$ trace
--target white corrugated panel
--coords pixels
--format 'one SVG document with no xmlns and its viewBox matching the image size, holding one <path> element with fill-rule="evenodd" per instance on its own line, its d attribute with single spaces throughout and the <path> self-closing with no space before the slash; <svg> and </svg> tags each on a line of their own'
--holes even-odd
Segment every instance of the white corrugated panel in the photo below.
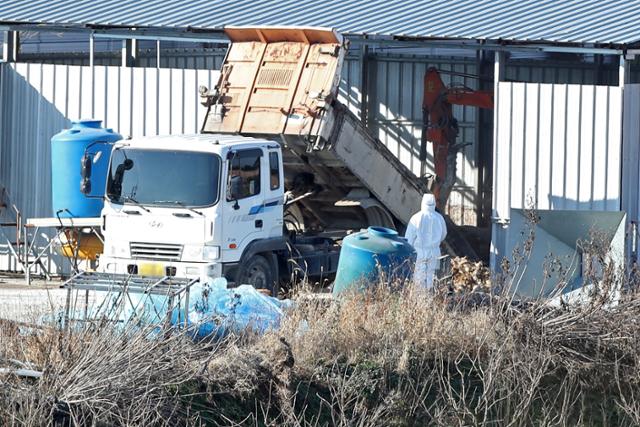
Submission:
<svg viewBox="0 0 640 427">
<path fill-rule="evenodd" d="M 622 193 L 622 208 L 627 214 L 628 220 L 636 222 L 636 224 L 640 222 L 640 84 L 632 84 L 624 86 L 624 130 L 623 134 Z M 632 250 L 631 245 L 627 249 Z"/>
<path fill-rule="evenodd" d="M 510 209 L 528 209 L 617 211 L 621 210 L 622 92 L 620 87 L 603 86 L 521 83 L 500 82 L 496 107 L 493 209 L 497 220 L 510 220 Z M 509 227 L 494 226 L 494 253 L 504 254 L 505 248 L 500 247 L 504 237 L 499 234 L 509 233 Z"/>
<path fill-rule="evenodd" d="M 70 126 L 70 120 L 92 117 L 103 120 L 104 125 L 124 135 L 138 136 L 177 133 L 194 133 L 198 131 L 206 109 L 200 105 L 197 92 L 198 86 L 203 84 L 209 87 L 217 80 L 218 71 L 112 67 L 96 66 L 92 72 L 91 67 L 44 64 L 1 64 L 2 74 L 0 89 L 0 182 L 6 189 L 12 203 L 18 206 L 24 218 L 52 217 L 50 175 L 50 140 L 53 135 Z M 6 257 L 0 257 L 0 269 L 15 269 L 15 263 Z M 5 246 L 0 249 L 0 253 L 7 254 L 9 250 Z"/>
</svg>

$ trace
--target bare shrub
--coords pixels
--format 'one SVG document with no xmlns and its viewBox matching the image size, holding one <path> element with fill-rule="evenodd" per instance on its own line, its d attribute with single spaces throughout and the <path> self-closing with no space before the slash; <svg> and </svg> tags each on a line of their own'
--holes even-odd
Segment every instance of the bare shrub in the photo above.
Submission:
<svg viewBox="0 0 640 427">
<path fill-rule="evenodd" d="M 478 303 L 467 300 L 477 293 L 433 293 L 383 282 L 365 292 L 345 294 L 338 300 L 296 292 L 297 306 L 287 313 L 279 329 L 262 335 L 248 334 L 219 341 L 193 341 L 185 333 L 175 329 L 164 334 L 138 325 L 122 328 L 100 323 L 64 332 L 52 326 L 27 330 L 14 324 L 0 325 L 0 360 L 3 366 L 19 366 L 44 372 L 39 380 L 5 373 L 0 398 L 1 425 L 156 425 L 381 426 L 462 425 L 495 426 L 638 425 L 640 421 L 640 302 L 636 267 L 625 270 L 615 266 L 603 254 L 589 283 L 596 283 L 591 296 L 579 304 L 549 304 L 547 299 L 516 300 L 508 291 L 510 282 L 522 276 L 522 267 L 515 264 L 504 276 L 507 283 Z M 603 244 L 584 242 L 585 249 L 599 258 Z M 546 268 L 563 271 L 562 261 L 549 258 Z M 528 248 L 519 253 L 526 259 Z M 561 293 L 562 273 L 557 286 Z"/>
<path fill-rule="evenodd" d="M 186 400 L 179 398 L 196 378 L 199 368 L 210 355 L 202 346 L 194 346 L 189 338 L 180 332 L 160 339 L 150 339 L 156 332 L 150 328 L 122 329 L 106 324 L 97 327 L 65 331 L 51 327 L 30 333 L 8 336 L 3 334 L 0 344 L 0 360 L 21 360 L 44 373 L 38 381 L 8 375 L 0 407 L 0 417 L 5 425 L 173 425 L 176 420 L 184 418 L 189 409 L 185 405 Z"/>
</svg>

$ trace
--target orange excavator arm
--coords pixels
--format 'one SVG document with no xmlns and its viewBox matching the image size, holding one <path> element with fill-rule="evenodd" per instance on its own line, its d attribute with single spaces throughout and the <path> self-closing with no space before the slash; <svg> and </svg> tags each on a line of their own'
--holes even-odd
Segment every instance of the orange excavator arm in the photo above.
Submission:
<svg viewBox="0 0 640 427">
<path fill-rule="evenodd" d="M 493 92 L 483 91 L 477 91 L 463 87 L 446 87 L 437 69 L 430 67 L 424 75 L 423 119 L 424 123 L 422 134 L 420 153 L 420 160 L 424 166 L 427 155 L 427 141 L 433 144 L 435 180 L 432 190 L 436 198 L 438 208 L 443 210 L 454 185 L 456 176 L 456 156 L 462 146 L 455 143 L 458 133 L 458 124 L 453 114 L 452 105 L 462 105 L 490 109 L 494 108 Z M 425 173 L 423 165 L 422 175 Z"/>
</svg>

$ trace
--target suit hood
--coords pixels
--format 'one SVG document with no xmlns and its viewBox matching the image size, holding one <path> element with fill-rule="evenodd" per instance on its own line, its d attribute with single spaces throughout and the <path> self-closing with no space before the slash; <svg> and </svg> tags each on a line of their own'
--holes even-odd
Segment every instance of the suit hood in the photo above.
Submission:
<svg viewBox="0 0 640 427">
<path fill-rule="evenodd" d="M 424 194 L 422 199 L 421 206 L 421 211 L 425 213 L 430 212 L 434 212 L 435 210 L 436 205 L 435 198 L 433 194 Z"/>
</svg>

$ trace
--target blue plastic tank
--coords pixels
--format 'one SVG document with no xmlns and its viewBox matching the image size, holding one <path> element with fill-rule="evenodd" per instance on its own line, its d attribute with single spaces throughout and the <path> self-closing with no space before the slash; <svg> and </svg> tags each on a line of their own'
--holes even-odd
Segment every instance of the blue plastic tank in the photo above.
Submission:
<svg viewBox="0 0 640 427">
<path fill-rule="evenodd" d="M 99 217 L 103 204 L 103 200 L 99 198 L 88 198 L 80 191 L 81 175 L 81 160 L 87 147 L 94 143 L 88 151 L 95 155 L 101 151 L 100 157 L 92 164 L 91 182 L 92 186 L 92 195 L 101 196 L 104 192 L 107 176 L 109 159 L 113 143 L 123 138 L 111 129 L 101 128 L 101 120 L 79 120 L 72 123 L 71 129 L 66 129 L 51 138 L 52 201 L 53 215 L 57 213 L 61 217 Z"/>
<path fill-rule="evenodd" d="M 348 236 L 343 240 L 333 291 L 334 296 L 346 291 L 354 291 L 363 290 L 378 283 L 382 280 L 388 281 L 405 280 L 411 275 L 415 261 L 416 254 L 412 246 L 394 230 L 382 227 L 371 227 Z"/>
</svg>

